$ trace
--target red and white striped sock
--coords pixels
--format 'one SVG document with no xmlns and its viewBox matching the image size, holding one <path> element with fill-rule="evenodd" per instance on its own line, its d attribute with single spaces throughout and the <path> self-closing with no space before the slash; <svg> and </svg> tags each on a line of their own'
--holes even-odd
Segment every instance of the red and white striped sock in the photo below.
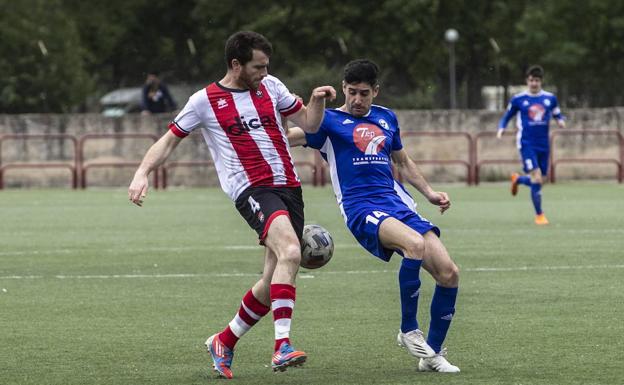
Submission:
<svg viewBox="0 0 624 385">
<path fill-rule="evenodd" d="M 296 295 L 296 291 L 295 287 L 288 284 L 271 284 L 270 289 L 271 309 L 272 307 L 275 331 L 275 350 L 276 352 L 284 341 L 290 344 L 289 335 L 291 324 L 292 314 L 295 302 Z"/>
<path fill-rule="evenodd" d="M 233 350 L 236 343 L 243 335 L 265 315 L 269 312 L 270 308 L 258 301 L 253 294 L 251 289 L 244 296 L 240 307 L 236 315 L 228 325 L 218 336 L 220 341 L 229 348 Z"/>
</svg>

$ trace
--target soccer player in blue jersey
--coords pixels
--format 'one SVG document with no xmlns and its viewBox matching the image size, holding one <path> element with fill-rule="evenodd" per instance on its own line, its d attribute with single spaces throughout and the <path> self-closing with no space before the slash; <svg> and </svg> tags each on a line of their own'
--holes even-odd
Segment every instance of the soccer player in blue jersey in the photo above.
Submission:
<svg viewBox="0 0 624 385">
<path fill-rule="evenodd" d="M 403 177 L 443 213 L 451 204 L 447 193 L 434 191 L 403 148 L 397 119 L 392 110 L 372 104 L 379 91 L 377 80 L 379 70 L 376 64 L 368 60 L 360 59 L 348 63 L 345 68 L 342 89 L 345 95 L 345 104 L 338 109 L 326 109 L 324 118 L 318 133 L 310 135 L 295 127 L 289 129 L 288 136 L 291 146 L 306 145 L 319 150 L 329 165 L 332 183 L 339 207 L 349 229 L 361 245 L 372 254 L 387 262 L 395 251 L 403 257 L 398 276 L 402 317 L 397 342 L 415 356 L 420 358 L 418 369 L 422 371 L 459 372 L 459 368 L 445 360 L 446 351 L 442 346 L 454 314 L 458 289 L 459 271 L 439 238 L 440 230 L 416 212 L 416 204 L 403 186 L 393 178 L 392 163 L 396 165 Z M 421 282 L 419 277 L 421 266 L 437 281 L 431 305 L 431 320 L 426 341 L 417 320 L 418 300 Z"/>
<path fill-rule="evenodd" d="M 551 116 L 555 118 L 560 128 L 565 128 L 565 122 L 560 110 L 556 96 L 549 92 L 542 90 L 542 84 L 544 72 L 541 66 L 531 66 L 526 73 L 527 91 L 515 95 L 511 100 L 505 113 L 499 123 L 497 136 L 500 140 L 510 119 L 518 113 L 516 124 L 518 129 L 517 138 L 517 147 L 520 153 L 525 174 L 521 176 L 517 173 L 511 174 L 511 192 L 514 197 L 517 193 L 519 184 L 530 187 L 532 200 L 536 214 L 535 221 L 536 225 L 547 225 L 549 222 L 542 210 L 542 200 L 541 189 L 548 171 L 549 153 L 549 123 Z"/>
</svg>

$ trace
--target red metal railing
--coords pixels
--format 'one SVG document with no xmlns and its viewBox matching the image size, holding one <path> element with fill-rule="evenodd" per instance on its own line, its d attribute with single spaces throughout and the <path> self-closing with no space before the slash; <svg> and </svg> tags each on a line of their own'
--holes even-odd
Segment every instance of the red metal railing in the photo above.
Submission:
<svg viewBox="0 0 624 385">
<path fill-rule="evenodd" d="M 121 133 L 119 134 L 87 134 L 78 138 L 69 134 L 10 134 L 0 135 L 0 189 L 4 188 L 4 175 L 6 170 L 32 168 L 38 169 L 49 168 L 62 168 L 70 170 L 72 188 L 87 187 L 87 171 L 92 168 L 101 167 L 121 168 L 126 167 L 138 167 L 140 161 L 86 161 L 85 156 L 85 143 L 93 140 L 116 139 L 148 139 L 152 144 L 158 140 L 157 135 L 146 133 Z M 620 183 L 624 183 L 624 137 L 620 131 L 616 130 L 553 130 L 550 137 L 551 147 L 549 179 L 553 184 L 556 180 L 556 170 L 559 165 L 565 163 L 603 163 L 614 164 L 617 169 L 617 178 Z M 404 133 L 402 137 L 434 137 L 447 138 L 452 137 L 465 138 L 467 146 L 467 158 L 415 160 L 421 164 L 460 165 L 466 168 L 466 180 L 469 185 L 479 183 L 481 169 L 484 165 L 493 164 L 517 164 L 519 160 L 516 151 L 509 151 L 517 155 L 513 158 L 497 158 L 481 159 L 479 152 L 480 141 L 487 136 L 491 138 L 496 135 L 496 131 L 485 131 L 474 134 L 463 132 L 440 131 L 442 132 L 425 131 Z M 73 160 L 65 162 L 60 161 L 40 162 L 2 162 L 2 143 L 11 140 L 22 140 L 26 141 L 35 139 L 52 140 L 69 140 L 73 146 Z M 562 157 L 556 158 L 559 151 L 555 148 L 556 138 L 566 135 L 611 135 L 616 137 L 619 150 L 618 157 L 594 158 Z M 160 175 L 162 172 L 162 187 L 166 188 L 170 169 L 180 167 L 214 166 L 213 161 L 176 161 L 167 163 L 153 174 L 153 184 L 155 188 L 160 187 Z M 327 180 L 326 173 L 327 167 L 318 152 L 315 152 L 314 161 L 295 161 L 297 167 L 309 167 L 312 171 L 312 185 L 317 186 L 324 186 Z"/>
<path fill-rule="evenodd" d="M 551 132 L 550 139 L 550 169 L 549 178 L 551 183 L 555 183 L 556 179 L 556 170 L 557 166 L 563 163 L 604 163 L 615 164 L 617 171 L 617 178 L 619 183 L 623 182 L 624 147 L 624 138 L 619 130 L 555 130 Z M 612 135 L 616 137 L 619 147 L 618 158 L 580 158 L 576 157 L 556 158 L 555 153 L 555 139 L 564 135 L 566 136 L 591 135 Z"/>
<path fill-rule="evenodd" d="M 215 164 L 211 161 L 173 161 L 167 163 L 161 167 L 162 171 L 162 189 L 166 189 L 168 185 L 168 178 L 169 170 L 173 168 L 184 167 L 212 166 Z"/>
<path fill-rule="evenodd" d="M 116 134 L 86 134 L 81 137 L 78 143 L 78 153 L 80 165 L 81 184 L 81 188 L 85 189 L 87 185 L 87 171 L 92 168 L 107 168 L 111 167 L 116 168 L 138 167 L 141 162 L 139 161 L 93 161 L 89 162 L 85 161 L 84 150 L 86 142 L 97 140 L 124 139 L 149 139 L 153 144 L 158 140 L 158 136 L 154 134 L 144 133 L 118 133 Z M 157 169 L 153 174 L 153 187 L 157 189 L 159 188 L 159 173 Z"/>
<path fill-rule="evenodd" d="M 456 158 L 450 159 L 415 159 L 414 161 L 419 164 L 448 165 L 460 165 L 466 167 L 466 183 L 469 185 L 473 184 L 475 180 L 474 175 L 474 157 L 475 151 L 474 146 L 475 144 L 472 135 L 466 132 L 446 131 L 422 131 L 418 132 L 406 132 L 402 133 L 402 139 L 412 137 L 419 137 L 451 138 L 453 137 L 466 139 L 466 142 L 468 154 L 468 160 Z M 398 175 L 400 181 L 402 181 L 401 175 Z"/>
<path fill-rule="evenodd" d="M 496 137 L 496 131 L 482 131 L 473 135 L 473 155 L 474 175 L 474 179 L 475 185 L 478 185 L 480 181 L 480 173 L 481 169 L 484 165 L 493 164 L 516 164 L 520 162 L 520 161 L 517 155 L 517 151 L 512 152 L 517 156 L 514 158 L 494 158 L 479 160 L 479 143 L 483 137 L 489 137 L 491 138 Z M 506 136 L 515 136 L 515 131 L 511 131 L 513 132 L 506 133 Z"/>
<path fill-rule="evenodd" d="M 77 140 L 75 136 L 68 134 L 5 134 L 0 136 L 0 189 L 4 189 L 4 174 L 7 169 L 23 169 L 62 168 L 70 169 L 72 187 L 76 190 L 78 183 L 77 176 L 80 165 L 79 157 L 77 154 Z M 1 151 L 3 142 L 9 140 L 22 140 L 27 141 L 32 139 L 52 139 L 69 140 L 73 146 L 73 161 L 69 162 L 56 161 L 46 162 L 16 162 L 2 163 L 2 158 Z"/>
</svg>

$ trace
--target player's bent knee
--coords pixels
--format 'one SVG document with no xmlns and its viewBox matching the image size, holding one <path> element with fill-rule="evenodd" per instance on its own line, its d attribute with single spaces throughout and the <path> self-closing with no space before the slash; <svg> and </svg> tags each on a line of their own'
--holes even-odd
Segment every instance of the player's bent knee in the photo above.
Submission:
<svg viewBox="0 0 624 385">
<path fill-rule="evenodd" d="M 457 287 L 459 282 L 459 269 L 454 263 L 448 268 L 440 272 L 436 280 L 438 284 L 444 287 Z"/>
<path fill-rule="evenodd" d="M 291 242 L 283 248 L 279 254 L 278 252 L 278 261 L 298 265 L 301 259 L 301 248 L 298 242 L 296 243 Z"/>
<path fill-rule="evenodd" d="M 405 241 L 403 247 L 403 251 L 406 258 L 415 259 L 422 259 L 424 255 L 425 249 L 425 242 L 422 237 L 416 238 L 418 237 L 411 237 Z"/>
</svg>

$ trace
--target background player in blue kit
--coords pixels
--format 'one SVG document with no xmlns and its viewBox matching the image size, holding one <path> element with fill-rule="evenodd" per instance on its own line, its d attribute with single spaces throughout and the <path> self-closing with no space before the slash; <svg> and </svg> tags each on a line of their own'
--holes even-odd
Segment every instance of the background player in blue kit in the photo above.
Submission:
<svg viewBox="0 0 624 385">
<path fill-rule="evenodd" d="M 536 214 L 535 221 L 536 225 L 548 225 L 548 220 L 542 210 L 541 189 L 548 171 L 549 151 L 549 123 L 551 116 L 555 118 L 560 128 L 565 128 L 565 122 L 560 110 L 556 96 L 549 92 L 542 90 L 542 84 L 544 72 L 541 66 L 531 66 L 526 73 L 527 90 L 514 96 L 510 101 L 507 109 L 499 123 L 497 136 L 500 140 L 510 119 L 519 112 L 516 124 L 518 129 L 517 138 L 517 145 L 523 164 L 523 170 L 527 175 L 511 174 L 511 193 L 515 196 L 518 190 L 518 185 L 522 184 L 530 187 L 532 200 Z"/>
<path fill-rule="evenodd" d="M 447 194 L 432 189 L 402 146 L 397 118 L 390 109 L 371 104 L 379 91 L 377 80 L 379 70 L 376 64 L 368 60 L 360 59 L 348 63 L 345 68 L 342 88 L 345 95 L 345 104 L 337 109 L 327 109 L 318 133 L 311 135 L 296 127 L 289 129 L 288 136 L 291 146 L 306 145 L 319 150 L 329 164 L 333 188 L 342 214 L 347 226 L 361 245 L 378 258 L 387 262 L 395 251 L 404 256 L 398 275 L 400 291 L 402 319 L 397 342 L 420 360 L 418 366 L 420 371 L 459 372 L 459 368 L 449 363 L 445 357 L 446 351 L 442 346 L 455 311 L 455 304 L 458 290 L 459 272 L 439 238 L 440 230 L 416 212 L 414 201 L 402 185 L 393 178 L 391 161 L 395 164 L 405 179 L 442 212 L 448 209 L 451 203 Z M 431 305 L 431 321 L 426 342 L 416 317 L 420 285 L 419 273 L 421 266 L 431 274 L 437 282 Z"/>
</svg>

